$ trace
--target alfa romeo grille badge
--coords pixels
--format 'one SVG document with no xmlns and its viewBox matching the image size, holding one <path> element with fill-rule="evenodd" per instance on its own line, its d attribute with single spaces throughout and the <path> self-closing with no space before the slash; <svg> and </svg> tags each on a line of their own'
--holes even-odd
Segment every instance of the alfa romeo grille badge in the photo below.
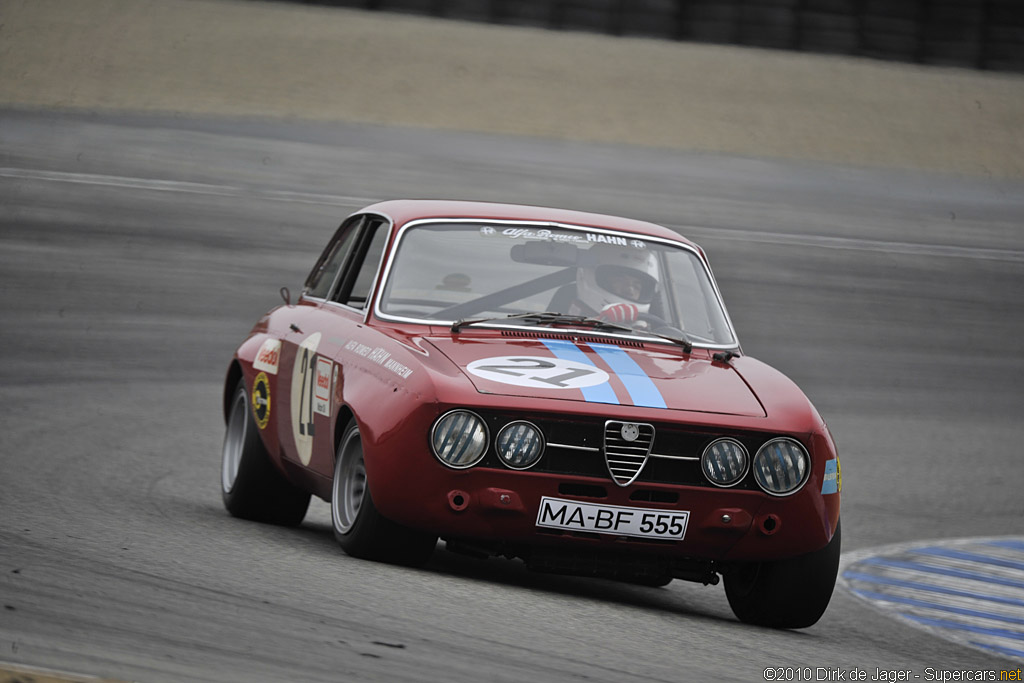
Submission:
<svg viewBox="0 0 1024 683">
<path fill-rule="evenodd" d="M 640 434 L 639 425 L 632 423 L 624 423 L 621 428 L 620 432 L 622 439 L 628 442 L 632 442 L 636 441 Z"/>
</svg>

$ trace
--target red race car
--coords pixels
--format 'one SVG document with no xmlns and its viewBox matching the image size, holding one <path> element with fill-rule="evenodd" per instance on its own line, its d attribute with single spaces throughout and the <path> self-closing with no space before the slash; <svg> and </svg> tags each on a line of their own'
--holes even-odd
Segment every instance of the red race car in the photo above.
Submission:
<svg viewBox="0 0 1024 683">
<path fill-rule="evenodd" d="M 301 523 L 312 494 L 330 502 L 335 538 L 351 556 L 415 565 L 426 563 L 441 536 L 449 551 L 517 557 L 537 571 L 602 577 L 656 586 L 678 579 L 716 585 L 721 574 L 730 606 L 741 621 L 784 628 L 809 627 L 824 613 L 834 586 L 840 554 L 840 466 L 826 423 L 794 383 L 769 366 L 743 355 L 702 249 L 672 231 L 650 223 L 582 212 L 500 204 L 419 200 L 376 203 L 346 218 L 318 259 L 296 303 L 284 289 L 285 303 L 263 316 L 237 351 L 225 377 L 222 488 L 226 510 L 238 517 L 286 525 Z"/>
</svg>

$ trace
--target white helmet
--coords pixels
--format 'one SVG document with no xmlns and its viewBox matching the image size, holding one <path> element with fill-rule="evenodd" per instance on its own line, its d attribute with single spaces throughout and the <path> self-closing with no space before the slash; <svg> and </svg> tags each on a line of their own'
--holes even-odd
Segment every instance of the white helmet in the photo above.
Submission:
<svg viewBox="0 0 1024 683">
<path fill-rule="evenodd" d="M 656 258 L 651 251 L 630 246 L 624 247 L 608 244 L 596 244 L 585 253 L 582 266 L 577 269 L 577 298 L 596 313 L 602 312 L 609 306 L 622 303 L 634 304 L 639 313 L 647 313 L 658 283 Z"/>
</svg>

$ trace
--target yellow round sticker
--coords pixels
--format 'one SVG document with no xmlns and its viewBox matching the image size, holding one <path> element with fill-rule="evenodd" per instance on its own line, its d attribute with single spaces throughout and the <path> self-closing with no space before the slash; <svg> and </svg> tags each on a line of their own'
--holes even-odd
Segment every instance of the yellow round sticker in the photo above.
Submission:
<svg viewBox="0 0 1024 683">
<path fill-rule="evenodd" d="M 842 486 L 841 467 L 839 459 L 837 455 L 836 460 L 836 475 L 837 493 L 841 492 Z"/>
<path fill-rule="evenodd" d="M 268 425 L 271 406 L 271 400 L 268 377 L 264 372 L 260 372 L 257 376 L 253 385 L 251 399 L 253 414 L 259 429 L 263 429 Z"/>
</svg>

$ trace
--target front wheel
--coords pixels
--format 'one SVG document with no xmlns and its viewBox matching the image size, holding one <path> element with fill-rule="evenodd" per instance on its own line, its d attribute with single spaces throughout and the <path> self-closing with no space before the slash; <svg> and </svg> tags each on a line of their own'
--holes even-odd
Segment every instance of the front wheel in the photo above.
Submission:
<svg viewBox="0 0 1024 683">
<path fill-rule="evenodd" d="M 223 502 L 227 510 L 235 517 L 268 523 L 291 526 L 300 524 L 308 509 L 310 494 L 292 486 L 273 465 L 258 433 L 258 429 L 249 406 L 249 398 L 244 381 L 240 379 L 232 396 L 222 453 L 221 484 Z"/>
<path fill-rule="evenodd" d="M 794 558 L 770 562 L 748 563 L 736 566 L 724 574 L 726 596 L 734 613 L 744 623 L 779 628 L 806 628 L 817 622 L 826 609 L 833 591 L 839 565 L 841 540 L 839 523 L 830 542 L 822 549 Z"/>
<path fill-rule="evenodd" d="M 382 516 L 375 507 L 369 488 L 358 425 L 353 418 L 346 429 L 337 447 L 331 502 L 332 524 L 336 540 L 346 553 L 358 558 L 383 561 L 412 566 L 421 566 L 429 560 L 437 543 L 437 536 L 428 534 L 404 527 Z"/>
</svg>

